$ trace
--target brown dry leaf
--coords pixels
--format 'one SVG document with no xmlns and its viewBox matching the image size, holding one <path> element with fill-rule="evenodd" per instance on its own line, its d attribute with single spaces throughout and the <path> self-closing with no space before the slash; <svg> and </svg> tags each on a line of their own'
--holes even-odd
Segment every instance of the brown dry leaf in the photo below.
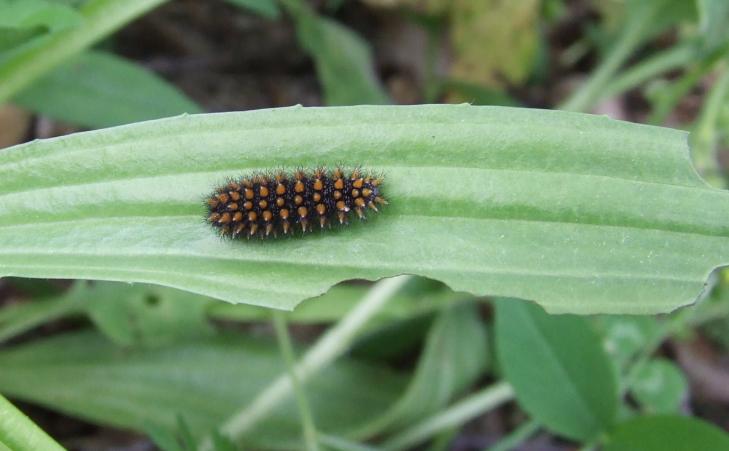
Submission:
<svg viewBox="0 0 729 451">
<path fill-rule="evenodd" d="M 31 115 L 27 111 L 12 105 L 0 106 L 0 148 L 8 147 L 20 143 L 26 135 L 30 123 Z"/>
</svg>

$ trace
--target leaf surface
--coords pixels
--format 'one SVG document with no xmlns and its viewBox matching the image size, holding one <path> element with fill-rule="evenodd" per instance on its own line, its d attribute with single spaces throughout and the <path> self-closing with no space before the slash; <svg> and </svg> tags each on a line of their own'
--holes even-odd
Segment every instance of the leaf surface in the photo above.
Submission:
<svg viewBox="0 0 729 451">
<path fill-rule="evenodd" d="M 512 385 L 520 404 L 528 413 L 553 432 L 576 440 L 587 441 L 610 429 L 615 419 L 618 402 L 617 384 L 610 363 L 597 334 L 592 331 L 586 318 L 568 315 L 550 316 L 537 306 L 530 303 L 501 299 L 496 303 L 496 339 L 497 353 L 507 381 Z"/>
<path fill-rule="evenodd" d="M 14 98 L 14 102 L 31 110 L 57 119 L 94 128 L 99 128 L 177 115 L 183 113 L 199 113 L 201 109 L 174 86 L 142 66 L 110 53 L 99 51 L 87 51 L 72 59 L 54 70 Z"/>
<path fill-rule="evenodd" d="M 18 145 L 0 153 L 0 276 L 79 278 L 148 282 L 176 287 L 230 301 L 287 309 L 345 279 L 376 279 L 406 272 L 444 281 L 455 290 L 536 300 L 552 312 L 662 313 L 693 301 L 701 293 L 710 271 L 729 262 L 729 193 L 706 186 L 691 167 L 685 132 L 617 121 L 598 116 L 552 111 L 459 105 L 403 107 L 375 106 L 324 108 L 293 108 L 177 117 Z M 205 222 L 202 199 L 225 178 L 253 170 L 339 164 L 362 166 L 385 174 L 384 193 L 391 203 L 366 223 L 301 238 L 259 242 L 221 240 Z"/>
</svg>

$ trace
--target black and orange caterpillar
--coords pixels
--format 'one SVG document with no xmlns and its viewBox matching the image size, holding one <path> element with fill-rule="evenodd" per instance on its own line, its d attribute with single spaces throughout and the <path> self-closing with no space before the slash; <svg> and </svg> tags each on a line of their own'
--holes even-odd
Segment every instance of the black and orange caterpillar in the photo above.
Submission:
<svg viewBox="0 0 729 451">
<path fill-rule="evenodd" d="M 320 167 L 315 169 L 302 169 L 289 173 L 284 171 L 272 172 L 258 172 L 236 179 L 232 179 L 214 191 L 206 200 L 208 222 L 224 236 L 234 238 L 244 237 L 248 238 L 255 237 L 268 238 L 292 234 L 297 226 L 304 232 L 311 231 L 314 225 L 318 224 L 320 229 L 328 228 L 332 223 L 346 225 L 352 211 L 361 219 L 365 218 L 367 209 L 378 212 L 377 205 L 388 204 L 379 191 L 383 177 L 370 174 L 359 168 L 346 171 L 338 167 L 332 170 Z"/>
</svg>

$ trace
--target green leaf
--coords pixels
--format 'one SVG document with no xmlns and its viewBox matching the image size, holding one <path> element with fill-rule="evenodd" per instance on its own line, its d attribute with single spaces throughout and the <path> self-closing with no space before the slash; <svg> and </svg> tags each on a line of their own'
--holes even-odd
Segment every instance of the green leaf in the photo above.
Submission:
<svg viewBox="0 0 729 451">
<path fill-rule="evenodd" d="M 713 425 L 698 419 L 679 416 L 660 415 L 658 416 L 640 417 L 620 425 L 609 438 L 603 451 L 666 451 L 729 450 L 729 435 Z"/>
<path fill-rule="evenodd" d="M 226 0 L 230 3 L 241 8 L 249 10 L 267 19 L 275 19 L 279 17 L 280 11 L 278 6 L 275 0 Z"/>
<path fill-rule="evenodd" d="M 22 44 L 46 33 L 47 29 L 41 26 L 30 28 L 9 28 L 0 26 L 0 52 L 2 52 Z"/>
<path fill-rule="evenodd" d="M 51 2 L 44 0 L 0 0 L 0 27 L 10 27 L 20 29 L 31 29 L 40 28 L 49 31 L 57 31 L 79 25 L 82 21 L 82 16 L 74 9 L 66 5 Z"/>
<path fill-rule="evenodd" d="M 304 6 L 290 7 L 289 10 L 296 20 L 298 41 L 314 60 L 319 80 L 322 85 L 325 103 L 329 105 L 384 104 L 391 103 L 375 74 L 370 51 L 366 43 L 355 33 L 336 22 L 317 15 Z M 299 3 L 290 1 L 286 3 Z"/>
<path fill-rule="evenodd" d="M 0 395 L 0 450 L 25 451 L 63 451 L 64 449 L 36 425 L 26 416 Z"/>
<path fill-rule="evenodd" d="M 60 64 L 118 29 L 130 21 L 164 2 L 166 0 L 90 0 L 83 4 L 79 12 L 82 19 L 78 25 L 62 29 L 57 32 L 33 41 L 33 45 L 25 45 L 0 60 L 0 105 Z M 20 3 L 26 0 L 16 0 Z M 71 9 L 62 5 L 57 6 Z"/>
<path fill-rule="evenodd" d="M 181 416 L 197 440 L 250 400 L 284 369 L 277 349 L 273 343 L 248 339 L 240 336 L 212 337 L 187 341 L 181 340 L 169 346 L 146 349 L 117 347 L 96 333 L 82 332 L 58 336 L 0 351 L 0 392 L 94 422 L 141 431 L 157 430 L 156 438 L 178 436 Z M 375 416 L 392 403 L 402 391 L 405 381 L 399 375 L 381 368 L 343 359 L 323 371 L 305 386 L 320 430 L 334 434 L 347 434 Z M 293 398 L 278 407 L 269 418 L 247 436 L 245 450 L 275 447 L 295 447 L 301 435 Z"/>
<path fill-rule="evenodd" d="M 576 111 L 586 111 L 592 108 L 603 95 L 603 91 L 609 87 L 617 72 L 638 49 L 657 34 L 681 21 L 694 19 L 696 12 L 695 5 L 693 1 L 677 0 L 644 0 L 635 2 L 625 2 L 624 15 L 622 22 L 618 28 L 620 32 L 611 39 L 610 49 L 590 76 L 586 83 L 578 89 L 566 100 L 561 104 L 560 109 Z M 603 2 L 599 5 L 613 5 L 608 2 Z"/>
<path fill-rule="evenodd" d="M 617 370 L 621 371 L 646 345 L 654 340 L 660 333 L 660 326 L 656 318 L 652 317 L 603 315 L 597 318 L 597 326 L 603 336 L 604 346 L 615 364 Z"/>
<path fill-rule="evenodd" d="M 367 328 L 388 327 L 399 320 L 430 313 L 457 300 L 461 300 L 464 296 L 430 280 L 422 278 L 414 278 L 406 287 L 393 296 L 393 300 L 385 305 L 372 320 L 368 321 Z M 288 322 L 298 324 L 317 324 L 334 322 L 340 319 L 356 305 L 368 291 L 371 286 L 362 284 L 341 284 L 333 287 L 321 296 L 303 302 L 286 317 Z M 222 302 L 209 303 L 208 315 L 215 319 L 239 321 L 269 321 L 271 314 L 268 309 L 246 304 L 233 304 Z"/>
<path fill-rule="evenodd" d="M 706 50 L 712 50 L 726 43 L 729 38 L 729 31 L 726 26 L 729 15 L 729 2 L 722 0 L 696 0 L 696 5 L 698 9 L 701 37 L 703 39 Z"/>
<path fill-rule="evenodd" d="M 212 333 L 213 329 L 206 321 L 205 312 L 208 304 L 206 299 L 197 295 L 180 291 L 147 285 L 122 286 L 112 283 L 99 283 L 92 285 L 84 284 L 85 289 L 77 290 L 76 297 L 86 300 L 85 309 L 98 329 L 116 344 L 124 346 L 134 345 L 145 346 L 157 346 L 170 343 L 180 339 L 201 337 Z"/>
<path fill-rule="evenodd" d="M 654 359 L 639 368 L 632 386 L 632 393 L 645 411 L 649 413 L 678 413 L 682 404 L 686 399 L 688 391 L 688 381 L 679 368 L 669 360 L 663 359 Z"/>
<path fill-rule="evenodd" d="M 45 323 L 49 321 L 70 315 L 77 315 L 81 313 L 83 309 L 79 298 L 74 296 L 76 290 L 71 290 L 71 292 L 65 295 L 4 306 L 0 311 L 0 342 L 4 341 Z"/>
<path fill-rule="evenodd" d="M 552 111 L 459 105 L 405 107 L 291 108 L 180 117 L 90 132 L 11 147 L 0 153 L 0 276 L 98 279 L 158 283 L 230 301 L 288 309 L 341 281 L 356 278 L 375 279 L 407 272 L 443 281 L 455 290 L 536 300 L 552 312 L 662 313 L 691 302 L 703 291 L 708 274 L 716 267 L 729 262 L 729 193 L 706 186 L 690 165 L 685 132 L 616 121 L 604 117 Z M 384 193 L 391 203 L 370 221 L 334 232 L 266 242 L 221 240 L 204 221 L 203 198 L 223 179 L 258 169 L 339 164 L 365 166 L 385 174 Z"/>
<path fill-rule="evenodd" d="M 589 441 L 610 428 L 614 422 L 618 403 L 617 386 L 609 360 L 597 336 L 591 329 L 586 319 L 574 316 L 549 316 L 537 306 L 526 302 L 509 299 L 500 299 L 496 304 L 496 337 L 497 355 L 507 381 L 512 385 L 520 405 L 539 422 L 557 434 L 580 441 Z"/>
<path fill-rule="evenodd" d="M 78 56 L 50 73 L 14 98 L 14 102 L 31 110 L 54 118 L 85 126 L 97 128 L 112 126 L 187 113 L 197 113 L 202 110 L 176 88 L 158 76 L 138 65 L 112 54 L 98 51 L 89 51 Z"/>
</svg>

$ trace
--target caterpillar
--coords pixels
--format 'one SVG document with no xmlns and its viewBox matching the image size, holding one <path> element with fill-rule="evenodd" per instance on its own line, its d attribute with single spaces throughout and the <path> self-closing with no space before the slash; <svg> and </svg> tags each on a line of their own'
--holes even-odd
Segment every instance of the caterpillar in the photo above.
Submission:
<svg viewBox="0 0 729 451">
<path fill-rule="evenodd" d="M 366 172 L 359 168 L 346 171 L 339 167 L 332 170 L 322 167 L 311 169 L 301 169 L 290 172 L 255 172 L 227 182 L 213 191 L 206 200 L 207 222 L 219 231 L 221 236 L 233 238 L 252 237 L 269 238 L 290 235 L 298 228 L 304 233 L 312 231 L 317 224 L 320 229 L 328 229 L 333 225 L 348 225 L 350 214 L 355 213 L 359 219 L 366 219 L 366 210 L 379 211 L 377 205 L 384 205 L 388 203 L 379 191 L 383 178 Z"/>
</svg>

